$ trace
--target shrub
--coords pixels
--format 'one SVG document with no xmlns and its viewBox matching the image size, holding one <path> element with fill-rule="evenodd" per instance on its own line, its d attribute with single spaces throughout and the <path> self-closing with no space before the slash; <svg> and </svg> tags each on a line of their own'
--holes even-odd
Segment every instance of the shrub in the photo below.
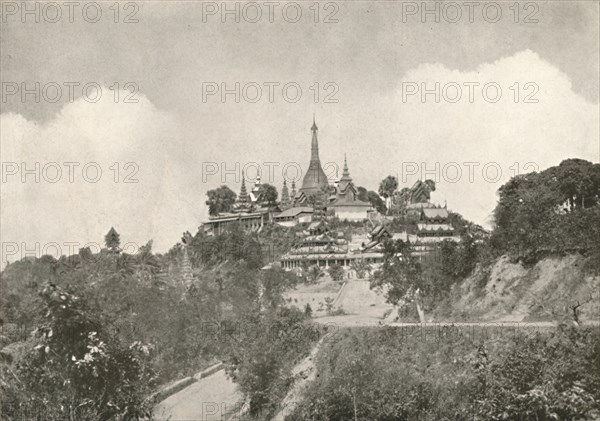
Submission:
<svg viewBox="0 0 600 421">
<path fill-rule="evenodd" d="M 83 299 L 53 285 L 47 285 L 41 294 L 44 305 L 45 315 L 27 354 L 17 363 L 16 372 L 2 383 L 2 401 L 3 413 L 8 416 L 49 420 L 82 419 L 112 420 L 117 419 L 138 420 L 151 416 L 153 402 L 148 398 L 154 381 L 154 374 L 148 367 L 148 358 L 151 348 L 138 342 L 127 345 L 123 344 L 104 330 L 98 316 L 89 312 Z"/>
<path fill-rule="evenodd" d="M 337 264 L 334 264 L 329 267 L 328 271 L 333 281 L 339 281 L 343 280 L 344 272 L 343 267 Z"/>
<path fill-rule="evenodd" d="M 346 329 L 338 332 L 323 347 L 317 358 L 318 375 L 311 387 L 306 389 L 300 403 L 289 417 L 288 421 L 347 420 L 415 420 L 436 421 L 441 419 L 486 421 L 493 420 L 569 420 L 594 419 L 600 409 L 600 333 L 597 328 L 569 328 L 563 327 L 549 332 L 521 331 L 498 338 L 474 337 L 485 331 L 469 331 L 466 336 L 460 331 L 449 329 L 443 336 L 435 327 L 430 331 L 409 331 L 391 327 L 377 328 Z"/>
</svg>

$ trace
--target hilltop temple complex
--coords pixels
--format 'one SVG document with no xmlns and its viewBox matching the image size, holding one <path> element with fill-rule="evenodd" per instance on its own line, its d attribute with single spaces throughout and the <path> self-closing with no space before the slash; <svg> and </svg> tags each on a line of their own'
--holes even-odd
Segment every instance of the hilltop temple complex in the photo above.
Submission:
<svg viewBox="0 0 600 421">
<path fill-rule="evenodd" d="M 349 267 L 356 259 L 369 263 L 379 263 L 383 261 L 383 241 L 389 239 L 413 242 L 416 253 L 423 254 L 431 251 L 435 244 L 445 240 L 460 241 L 449 221 L 449 214 L 446 208 L 430 203 L 430 193 L 436 189 L 432 180 L 418 181 L 411 187 L 398 192 L 397 202 L 404 203 L 405 215 L 416 222 L 416 232 L 392 233 L 384 226 L 389 219 L 378 214 L 370 203 L 358 199 L 358 191 L 350 174 L 346 155 L 340 180 L 330 183 L 322 167 L 319 155 L 318 128 L 313 119 L 310 158 L 309 164 L 298 191 L 293 180 L 289 190 L 287 180 L 283 181 L 280 199 L 275 206 L 262 197 L 261 180 L 259 175 L 253 187 L 248 192 L 243 172 L 240 191 L 231 211 L 212 216 L 202 226 L 209 235 L 218 235 L 235 223 L 247 231 L 260 232 L 268 222 L 290 227 L 305 223 L 306 229 L 299 234 L 297 245 L 280 259 L 282 267 L 290 269 L 313 265 L 327 267 L 333 264 Z M 342 232 L 330 232 L 327 220 L 332 217 L 349 221 L 364 221 L 374 227 L 363 242 L 346 241 Z"/>
<path fill-rule="evenodd" d="M 245 178 L 243 172 L 240 192 L 231 212 L 210 216 L 208 221 L 203 224 L 206 232 L 214 234 L 219 234 L 231 224 L 240 223 L 244 228 L 254 231 L 260 231 L 266 222 L 274 222 L 286 226 L 291 226 L 301 223 L 310 222 L 317 207 L 319 212 L 330 212 L 341 220 L 360 221 L 366 220 L 374 210 L 370 203 L 359 200 L 357 190 L 350 175 L 346 157 L 344 159 L 344 167 L 342 176 L 336 185 L 331 185 L 322 167 L 319 155 L 318 136 L 318 127 L 313 119 L 310 160 L 307 171 L 304 175 L 300 189 L 296 191 L 295 181 L 291 182 L 291 191 L 288 190 L 287 181 L 283 181 L 280 201 L 276 210 L 265 205 L 260 193 L 261 179 L 258 175 L 254 186 L 249 193 L 246 187 Z"/>
</svg>

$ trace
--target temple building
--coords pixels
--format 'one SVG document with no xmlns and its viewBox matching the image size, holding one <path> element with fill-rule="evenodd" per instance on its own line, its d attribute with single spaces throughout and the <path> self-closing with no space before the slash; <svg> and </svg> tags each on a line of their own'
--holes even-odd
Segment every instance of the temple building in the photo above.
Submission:
<svg viewBox="0 0 600 421">
<path fill-rule="evenodd" d="M 341 178 L 337 184 L 335 199 L 327 206 L 334 210 L 335 216 L 342 220 L 357 221 L 361 221 L 368 218 L 369 212 L 373 212 L 374 210 L 370 203 L 361 201 L 357 198 L 358 194 L 356 187 L 354 185 L 349 173 L 346 156 L 345 155 L 343 173 Z"/>
<path fill-rule="evenodd" d="M 256 177 L 256 182 L 249 195 L 250 201 L 253 205 L 259 205 L 261 201 L 260 192 L 261 182 L 261 178 L 259 173 Z M 244 174 L 242 174 L 242 184 L 244 181 Z"/>
<path fill-rule="evenodd" d="M 421 211 L 420 219 L 417 225 L 418 229 L 417 234 L 417 240 L 421 243 L 425 243 L 440 242 L 445 240 L 456 241 L 460 241 L 460 237 L 456 235 L 453 226 L 448 222 L 449 215 L 446 208 L 435 207 L 431 208 L 423 208 Z"/>
<path fill-rule="evenodd" d="M 318 133 L 318 128 L 313 117 L 310 163 L 304 175 L 300 189 L 296 190 L 295 181 L 291 182 L 291 191 L 288 190 L 287 181 L 284 180 L 278 208 L 266 206 L 261 198 L 261 180 L 259 175 L 252 189 L 247 190 L 243 172 L 240 192 L 231 212 L 222 213 L 214 216 L 210 216 L 208 221 L 203 224 L 205 231 L 210 234 L 219 234 L 235 223 L 241 224 L 243 228 L 253 231 L 260 231 L 266 222 L 274 222 L 286 226 L 292 226 L 302 223 L 323 219 L 333 215 L 342 220 L 357 221 L 367 220 L 373 209 L 370 203 L 359 200 L 357 190 L 350 175 L 346 157 L 344 157 L 344 167 L 342 176 L 335 186 L 331 185 L 322 167 L 319 156 Z"/>
<path fill-rule="evenodd" d="M 430 202 L 430 192 L 435 190 L 435 184 L 430 180 L 425 181 L 417 181 L 412 188 L 406 189 L 403 193 L 408 197 L 407 214 L 416 224 L 416 232 L 409 234 L 408 232 L 392 233 L 383 225 L 377 226 L 369 235 L 370 241 L 363 247 L 363 251 L 379 252 L 383 250 L 383 243 L 386 239 L 407 241 L 412 245 L 415 255 L 424 256 L 435 251 L 439 243 L 446 241 L 458 242 L 461 240 L 451 223 L 446 205 L 443 207 Z"/>
<path fill-rule="evenodd" d="M 416 242 L 422 245 L 433 243 L 437 243 L 445 240 L 456 241 L 460 241 L 460 237 L 455 234 L 454 228 L 449 221 L 449 214 L 444 204 L 444 208 L 430 202 L 431 191 L 435 191 L 435 183 L 432 179 L 423 181 L 419 180 L 407 191 L 408 196 L 407 215 L 415 219 L 417 223 Z"/>
<path fill-rule="evenodd" d="M 287 253 L 281 257 L 280 262 L 281 266 L 285 269 L 299 269 L 311 266 L 315 266 L 326 268 L 332 265 L 339 265 L 347 268 L 351 266 L 354 261 L 361 261 L 370 264 L 379 264 L 383 262 L 384 256 L 383 252 L 363 251 L 359 247 L 355 248 L 344 237 L 343 232 L 330 232 L 327 220 L 313 221 L 307 228 L 305 232 L 300 234 L 301 237 L 298 243 Z"/>
<path fill-rule="evenodd" d="M 320 162 L 318 142 L 318 128 L 313 118 L 311 149 L 311 157 L 308 169 L 303 179 L 302 186 L 296 195 L 293 186 L 292 191 L 292 201 L 296 206 L 300 205 L 305 206 L 311 202 L 314 208 L 319 208 L 313 213 L 313 217 L 317 217 L 321 214 L 323 209 L 333 210 L 333 215 L 342 220 L 359 221 L 367 219 L 370 212 L 374 210 L 370 203 L 359 200 L 357 190 L 349 173 L 346 156 L 344 159 L 344 167 L 342 176 L 335 186 L 331 187 Z"/>
<path fill-rule="evenodd" d="M 294 226 L 301 223 L 310 223 L 312 220 L 314 211 L 312 207 L 301 206 L 287 209 L 280 213 L 276 215 L 274 215 L 273 220 L 280 225 L 290 227 Z"/>
<path fill-rule="evenodd" d="M 203 224 L 204 231 L 210 235 L 217 235 L 221 234 L 234 224 L 239 224 L 245 231 L 260 232 L 266 223 L 272 221 L 272 216 L 269 208 L 262 205 L 260 201 L 260 195 L 259 191 L 261 182 L 259 177 L 250 193 L 247 192 L 244 173 L 242 171 L 242 182 L 239 194 L 231 212 L 221 213 L 215 216 L 210 216 L 208 221 Z"/>
<path fill-rule="evenodd" d="M 422 209 L 430 208 L 434 208 L 437 206 L 430 202 L 431 191 L 435 191 L 435 183 L 431 180 L 422 181 L 418 179 L 408 191 L 407 206 L 407 215 L 415 217 L 420 217 Z"/>
<path fill-rule="evenodd" d="M 411 244 L 415 255 L 422 257 L 434 252 L 440 242 L 449 241 L 460 242 L 460 237 L 456 235 L 454 228 L 448 221 L 448 213 L 445 208 L 436 207 L 422 209 L 421 217 L 417 225 L 417 230 L 416 234 L 410 234 L 406 232 L 392 233 L 383 225 L 379 225 L 373 229 L 369 235 L 370 241 L 362 247 L 362 252 L 383 253 L 383 241 L 390 240 L 394 241 L 401 240 Z"/>
</svg>

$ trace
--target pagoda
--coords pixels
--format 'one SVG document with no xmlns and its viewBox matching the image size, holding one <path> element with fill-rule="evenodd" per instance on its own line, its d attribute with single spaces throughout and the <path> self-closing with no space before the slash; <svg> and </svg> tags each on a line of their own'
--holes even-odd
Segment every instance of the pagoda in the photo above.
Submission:
<svg viewBox="0 0 600 421">
<path fill-rule="evenodd" d="M 281 208 L 284 209 L 291 207 L 291 200 L 290 198 L 286 180 L 284 178 L 283 185 L 281 192 Z"/>
<path fill-rule="evenodd" d="M 317 133 L 318 128 L 313 117 L 313 124 L 311 128 L 312 133 L 311 152 L 311 157 L 308 169 L 303 179 L 302 186 L 298 192 L 298 202 L 303 203 L 311 196 L 320 195 L 329 188 L 328 179 L 321 165 L 319 154 Z"/>
<path fill-rule="evenodd" d="M 247 191 L 245 183 L 245 175 L 242 170 L 242 179 L 240 192 L 234 205 L 233 210 L 234 213 L 249 212 L 252 208 L 251 198 Z"/>
</svg>

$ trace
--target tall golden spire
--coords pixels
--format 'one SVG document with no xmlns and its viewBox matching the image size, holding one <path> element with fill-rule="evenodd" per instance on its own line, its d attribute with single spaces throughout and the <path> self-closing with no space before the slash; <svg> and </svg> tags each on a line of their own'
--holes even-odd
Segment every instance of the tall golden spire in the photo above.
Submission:
<svg viewBox="0 0 600 421">
<path fill-rule="evenodd" d="M 313 115 L 313 124 L 311 128 L 312 133 L 311 152 L 311 164 L 313 160 L 319 162 L 319 158 L 318 143 L 317 134 L 318 128 L 316 124 Z"/>
<path fill-rule="evenodd" d="M 314 117 L 313 118 L 313 124 L 311 128 L 312 133 L 311 150 L 311 157 L 309 167 L 304 176 L 300 193 L 304 193 L 307 198 L 312 195 L 319 194 L 325 189 L 329 187 L 328 179 L 324 172 L 320 162 L 317 133 L 318 129 Z"/>
</svg>

